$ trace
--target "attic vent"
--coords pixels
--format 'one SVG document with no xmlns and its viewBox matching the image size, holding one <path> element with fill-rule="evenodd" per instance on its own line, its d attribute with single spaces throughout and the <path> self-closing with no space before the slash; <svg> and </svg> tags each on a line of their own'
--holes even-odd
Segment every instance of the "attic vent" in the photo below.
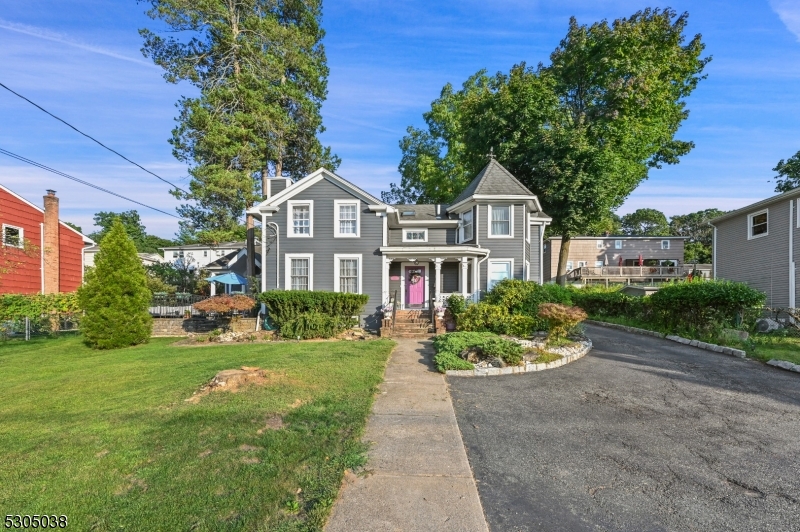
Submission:
<svg viewBox="0 0 800 532">
<path fill-rule="evenodd" d="M 412 210 L 408 210 L 406 211 L 402 211 L 401 215 L 404 216 L 414 216 L 416 213 L 416 211 Z"/>
</svg>

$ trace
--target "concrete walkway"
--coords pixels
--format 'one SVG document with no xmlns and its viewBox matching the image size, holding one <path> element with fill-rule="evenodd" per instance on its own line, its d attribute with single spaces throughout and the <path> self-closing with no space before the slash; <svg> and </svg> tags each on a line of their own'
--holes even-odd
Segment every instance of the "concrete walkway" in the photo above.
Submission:
<svg viewBox="0 0 800 532">
<path fill-rule="evenodd" d="M 488 530 L 473 476 L 468 461 L 444 377 L 430 364 L 433 352 L 429 342 L 412 339 L 398 339 L 398 346 L 393 352 L 385 373 L 385 378 L 368 422 L 365 439 L 372 444 L 368 455 L 367 472 L 363 477 L 347 473 L 343 488 L 325 530 L 329 532 L 378 531 L 464 531 L 479 532 Z"/>
</svg>

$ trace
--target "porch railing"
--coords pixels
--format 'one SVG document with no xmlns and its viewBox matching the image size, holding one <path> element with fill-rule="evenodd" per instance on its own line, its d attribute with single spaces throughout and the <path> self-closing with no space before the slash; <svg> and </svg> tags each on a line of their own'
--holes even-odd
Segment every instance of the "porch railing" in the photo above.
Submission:
<svg viewBox="0 0 800 532">
<path fill-rule="evenodd" d="M 462 295 L 461 292 L 455 292 L 453 293 L 440 293 L 439 299 L 433 298 L 434 303 L 440 303 L 446 307 L 448 298 L 452 295 Z M 465 299 L 468 304 L 475 303 L 479 302 L 481 298 L 481 291 L 477 291 L 472 293 L 467 293 Z"/>
<path fill-rule="evenodd" d="M 568 279 L 602 278 L 677 278 L 687 276 L 691 271 L 691 267 L 687 270 L 681 266 L 605 266 L 601 267 L 582 267 L 574 269 L 567 274 Z"/>
</svg>

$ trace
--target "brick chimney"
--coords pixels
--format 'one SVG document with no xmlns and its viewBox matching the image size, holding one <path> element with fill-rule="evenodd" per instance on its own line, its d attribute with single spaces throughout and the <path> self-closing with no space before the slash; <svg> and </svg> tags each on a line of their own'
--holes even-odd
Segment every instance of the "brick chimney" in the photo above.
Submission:
<svg viewBox="0 0 800 532">
<path fill-rule="evenodd" d="M 47 190 L 47 195 L 44 196 L 44 248 L 42 251 L 44 259 L 44 286 L 43 293 L 47 294 L 52 293 L 58 293 L 60 286 L 60 253 L 59 230 L 59 201 L 54 190 Z"/>
</svg>

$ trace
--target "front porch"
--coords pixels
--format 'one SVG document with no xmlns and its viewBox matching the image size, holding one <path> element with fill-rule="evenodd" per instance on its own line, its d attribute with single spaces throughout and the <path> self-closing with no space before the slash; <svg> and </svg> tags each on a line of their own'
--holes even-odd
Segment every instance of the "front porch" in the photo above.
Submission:
<svg viewBox="0 0 800 532">
<path fill-rule="evenodd" d="M 467 299 L 479 300 L 481 286 L 480 265 L 488 255 L 488 251 L 480 248 L 466 247 L 462 249 L 425 250 L 423 247 L 418 250 L 405 248 L 398 250 L 381 249 L 384 255 L 383 272 L 383 303 L 393 303 L 398 310 L 428 310 L 437 305 L 445 306 L 447 297 L 455 293 L 460 294 Z"/>
</svg>

